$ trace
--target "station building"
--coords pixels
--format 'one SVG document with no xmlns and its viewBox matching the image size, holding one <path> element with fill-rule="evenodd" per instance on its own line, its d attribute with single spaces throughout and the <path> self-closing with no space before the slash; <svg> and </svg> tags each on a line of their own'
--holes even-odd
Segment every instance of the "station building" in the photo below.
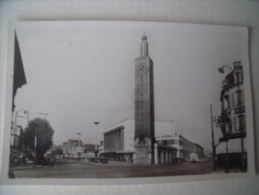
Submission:
<svg viewBox="0 0 259 195">
<path fill-rule="evenodd" d="M 199 145 L 188 140 L 182 136 L 176 134 L 175 129 L 175 123 L 171 121 L 155 121 L 155 132 L 156 142 L 154 145 L 154 163 L 157 164 L 171 163 L 183 160 L 186 160 L 191 152 L 196 152 L 201 159 L 203 156 L 203 148 Z M 109 158 L 109 160 L 121 161 L 125 161 L 132 162 L 134 157 L 134 151 L 135 124 L 135 120 L 125 120 L 103 131 L 104 138 L 103 145 L 103 149 L 100 153 L 100 155 Z"/>
</svg>

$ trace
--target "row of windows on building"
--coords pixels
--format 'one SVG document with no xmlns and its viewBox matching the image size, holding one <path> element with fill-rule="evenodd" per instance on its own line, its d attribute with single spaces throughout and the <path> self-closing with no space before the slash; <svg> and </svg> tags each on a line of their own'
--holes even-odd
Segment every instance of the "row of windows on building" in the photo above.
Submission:
<svg viewBox="0 0 259 195">
<path fill-rule="evenodd" d="M 234 92 L 233 92 L 230 94 L 225 95 L 224 98 L 224 109 L 233 108 L 234 108 L 243 104 L 244 104 L 244 91 L 242 90 L 238 90 Z"/>
<path fill-rule="evenodd" d="M 107 133 L 104 134 L 104 151 L 120 151 L 124 149 L 124 129 L 122 128 L 120 129 L 118 129 L 111 132 Z"/>
<path fill-rule="evenodd" d="M 243 115 L 236 116 L 233 116 L 232 119 L 229 119 L 233 122 L 232 123 L 230 122 L 229 124 L 233 124 L 233 126 L 229 126 L 227 129 L 227 133 L 231 133 L 240 132 L 242 130 L 246 131 L 244 130 L 246 130 L 246 119 L 245 115 L 241 114 Z"/>
</svg>

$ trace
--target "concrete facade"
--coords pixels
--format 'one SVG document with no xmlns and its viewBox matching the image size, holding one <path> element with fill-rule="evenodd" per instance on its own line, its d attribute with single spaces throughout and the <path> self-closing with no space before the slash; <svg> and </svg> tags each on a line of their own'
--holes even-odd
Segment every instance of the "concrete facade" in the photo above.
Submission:
<svg viewBox="0 0 259 195">
<path fill-rule="evenodd" d="M 197 144 L 190 141 L 181 135 L 178 135 L 176 134 L 171 136 L 166 136 L 156 137 L 158 149 L 159 149 L 159 146 L 161 146 L 160 155 L 160 157 L 158 152 L 158 158 L 163 159 L 160 161 L 163 161 L 164 155 L 169 155 L 169 153 L 173 161 L 184 161 L 189 159 L 190 153 L 192 153 L 194 152 L 198 154 L 199 158 L 203 158 L 204 152 L 204 151 L 203 147 Z M 172 151 L 164 151 L 166 150 L 161 147 L 163 146 L 172 147 Z"/>
<path fill-rule="evenodd" d="M 140 57 L 135 60 L 135 126 L 134 149 L 134 154 L 133 158 L 134 164 L 154 164 L 154 144 L 155 140 L 154 135 L 154 104 L 153 73 L 153 63 L 151 59 L 148 55 L 148 48 L 147 35 L 142 36 Z"/>
<path fill-rule="evenodd" d="M 223 166 L 232 167 L 242 167 L 243 170 L 245 170 L 247 165 L 246 158 L 247 160 L 246 141 L 246 117 L 245 98 L 245 94 L 243 82 L 243 67 L 239 61 L 233 62 L 233 70 L 228 74 L 222 82 L 222 89 L 220 99 L 221 103 L 221 115 L 219 116 L 217 125 L 221 128 L 223 136 L 219 140 L 219 144 L 216 148 L 217 164 L 220 167 L 225 167 Z"/>
<path fill-rule="evenodd" d="M 125 120 L 111 127 L 106 129 L 103 131 L 104 139 L 104 147 L 102 152 L 100 152 L 100 155 L 104 156 L 109 158 L 109 160 L 116 160 L 133 161 L 134 148 L 135 126 L 135 120 Z M 158 131 L 154 133 L 160 135 L 167 135 L 167 136 L 176 134 L 175 133 L 175 124 L 171 121 L 155 121 L 155 129 Z M 116 138 L 118 135 L 122 135 L 122 133 L 118 132 L 119 130 L 123 132 L 123 136 L 120 137 L 120 139 Z M 172 150 L 172 148 L 168 147 L 167 148 L 163 148 L 163 150 L 168 150 L 168 149 Z M 112 140 L 113 142 L 110 141 Z M 142 151 L 145 152 L 147 151 Z"/>
<path fill-rule="evenodd" d="M 72 139 L 68 140 L 68 142 L 64 142 L 62 145 L 61 149 L 62 149 L 64 155 L 70 155 L 71 157 L 75 156 L 74 157 L 78 155 L 79 153 L 82 157 L 84 154 L 84 150 L 83 143 L 79 140 L 70 140 Z"/>
<path fill-rule="evenodd" d="M 132 161 L 133 155 L 133 147 L 134 131 L 134 127 L 135 123 L 134 120 L 126 120 L 124 121 L 104 130 L 103 133 L 104 137 L 103 146 L 103 151 L 100 151 L 100 155 L 104 156 L 109 158 L 109 160 L 119 160 Z"/>
</svg>

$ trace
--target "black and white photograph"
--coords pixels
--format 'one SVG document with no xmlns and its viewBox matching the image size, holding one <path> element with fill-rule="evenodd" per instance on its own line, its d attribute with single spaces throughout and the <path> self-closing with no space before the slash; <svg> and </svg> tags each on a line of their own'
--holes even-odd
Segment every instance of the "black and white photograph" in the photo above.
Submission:
<svg viewBox="0 0 259 195">
<path fill-rule="evenodd" d="M 32 179 L 36 182 L 41 179 L 105 179 L 101 181 L 112 179 L 132 179 L 165 178 L 192 177 L 207 176 L 211 178 L 221 176 L 241 177 L 254 171 L 254 136 L 248 49 L 248 29 L 243 27 L 155 22 L 103 21 L 25 21 L 9 23 L 8 62 L 4 143 L 2 177 L 9 182 Z"/>
</svg>

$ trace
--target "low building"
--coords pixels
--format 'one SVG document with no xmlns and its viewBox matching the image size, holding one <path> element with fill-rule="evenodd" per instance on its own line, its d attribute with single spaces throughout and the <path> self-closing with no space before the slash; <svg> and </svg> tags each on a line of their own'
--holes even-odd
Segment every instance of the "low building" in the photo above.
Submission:
<svg viewBox="0 0 259 195">
<path fill-rule="evenodd" d="M 83 144 L 81 140 L 75 140 L 69 139 L 68 142 L 64 142 L 61 147 L 62 150 L 64 155 L 69 155 L 71 157 L 79 155 L 82 156 L 84 155 L 84 149 Z"/>
<path fill-rule="evenodd" d="M 178 135 L 177 134 L 170 136 L 166 136 L 156 137 L 157 145 L 160 146 L 165 146 L 169 147 L 170 146 L 174 149 L 172 153 L 171 157 L 173 161 L 184 161 L 189 159 L 190 155 L 190 153 L 198 153 L 196 154 L 200 157 L 198 158 L 203 158 L 204 154 L 204 148 L 199 145 L 190 141 L 181 135 Z"/>
<path fill-rule="evenodd" d="M 203 148 L 197 144 L 191 142 L 186 139 L 180 135 L 176 135 L 175 130 L 175 124 L 171 121 L 155 121 L 155 134 L 157 142 L 155 145 L 155 164 L 164 163 L 170 163 L 174 161 L 178 161 L 182 159 L 187 159 L 190 152 L 197 152 L 200 157 L 204 156 L 203 155 Z M 100 155 L 106 157 L 110 160 L 133 161 L 134 148 L 135 126 L 135 120 L 126 120 L 124 121 L 104 130 L 103 133 L 104 137 L 103 146 L 103 151 L 100 151 Z"/>
</svg>

